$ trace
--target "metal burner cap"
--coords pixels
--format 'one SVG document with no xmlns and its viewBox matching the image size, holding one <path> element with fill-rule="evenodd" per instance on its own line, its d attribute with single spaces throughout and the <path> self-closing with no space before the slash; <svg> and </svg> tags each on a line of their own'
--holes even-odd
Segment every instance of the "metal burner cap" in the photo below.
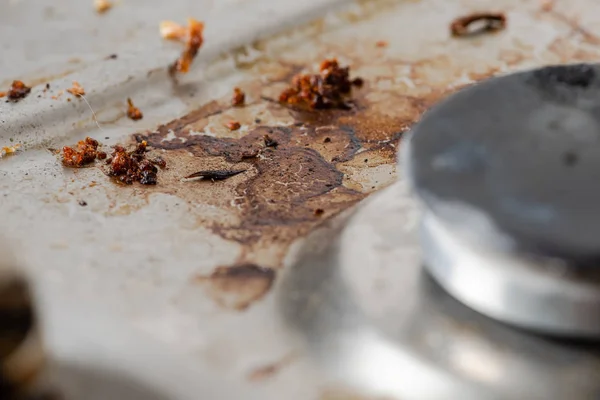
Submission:
<svg viewBox="0 0 600 400">
<path fill-rule="evenodd" d="M 460 91 L 430 110 L 412 132 L 409 148 L 408 167 L 414 188 L 427 207 L 442 224 L 488 245 L 539 256 L 559 258 L 578 265 L 594 263 L 600 260 L 600 66 L 580 64 L 565 66 L 553 66 L 492 79 Z"/>
</svg>

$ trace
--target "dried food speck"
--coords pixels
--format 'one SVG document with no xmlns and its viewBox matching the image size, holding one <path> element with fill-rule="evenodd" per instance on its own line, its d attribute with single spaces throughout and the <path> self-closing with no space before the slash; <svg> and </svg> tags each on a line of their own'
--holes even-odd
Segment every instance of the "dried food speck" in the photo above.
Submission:
<svg viewBox="0 0 600 400">
<path fill-rule="evenodd" d="M 203 170 L 205 171 L 200 171 L 189 175 L 184 178 L 187 179 L 200 178 L 208 180 L 223 180 L 239 174 L 244 172 L 247 170 Z"/>
<path fill-rule="evenodd" d="M 331 142 L 331 138 L 327 137 L 326 137 L 323 142 L 325 143 L 329 143 Z"/>
<path fill-rule="evenodd" d="M 139 108 L 135 107 L 130 97 L 127 100 L 128 107 L 127 112 L 127 116 L 131 119 L 135 121 L 139 120 L 143 118 L 143 115 Z"/>
<path fill-rule="evenodd" d="M 72 86 L 71 88 L 67 89 L 68 90 L 66 91 L 75 96 L 81 96 L 85 95 L 85 91 L 83 87 L 76 81 L 73 81 Z"/>
<path fill-rule="evenodd" d="M 114 146 L 111 156 L 107 161 L 109 165 L 107 174 L 116 178 L 122 183 L 127 184 L 133 184 L 135 181 L 145 185 L 153 185 L 157 184 L 157 174 L 158 170 L 150 161 L 146 159 L 147 143 L 142 140 L 133 150 L 128 151 L 122 146 Z"/>
<path fill-rule="evenodd" d="M 319 74 L 299 74 L 293 77 L 290 87 L 282 92 L 279 97 L 280 102 L 287 105 L 306 107 L 313 109 L 327 109 L 331 108 L 344 109 L 350 109 L 350 98 L 352 86 L 360 86 L 363 79 L 350 81 L 349 76 L 349 67 L 340 67 L 336 58 L 323 61 L 320 66 L 320 70 Z"/>
<path fill-rule="evenodd" d="M 46 83 L 45 88 L 47 90 L 51 89 L 50 88 L 50 84 L 48 83 Z"/>
<path fill-rule="evenodd" d="M 376 47 L 380 48 L 384 48 L 388 46 L 388 42 L 383 40 L 380 40 L 376 42 Z"/>
<path fill-rule="evenodd" d="M 78 203 L 79 205 L 83 207 L 87 206 L 87 202 L 83 200 L 80 200 Z"/>
<path fill-rule="evenodd" d="M 175 22 L 171 21 L 161 21 L 159 26 L 160 34 L 164 39 L 184 41 L 187 34 L 187 28 Z"/>
<path fill-rule="evenodd" d="M 314 215 L 317 216 L 322 216 L 324 214 L 324 210 L 322 209 L 317 209 L 314 211 Z"/>
<path fill-rule="evenodd" d="M 118 55 L 116 54 L 112 54 L 110 55 L 105 59 L 113 59 L 113 60 L 118 58 Z"/>
<path fill-rule="evenodd" d="M 234 131 L 240 129 L 241 126 L 239 122 L 235 121 L 231 121 L 226 124 L 226 125 L 229 130 Z"/>
<path fill-rule="evenodd" d="M 31 89 L 30 87 L 26 86 L 23 82 L 18 80 L 14 80 L 11 85 L 11 87 L 6 94 L 9 100 L 9 101 L 16 102 L 26 97 L 30 93 Z"/>
<path fill-rule="evenodd" d="M 203 23 L 192 18 L 188 18 L 188 22 L 186 47 L 180 57 L 170 66 L 169 70 L 171 74 L 180 73 L 186 73 L 188 72 L 193 61 L 203 43 L 203 35 L 204 25 Z"/>
<path fill-rule="evenodd" d="M 101 14 L 106 12 L 112 8 L 113 4 L 111 1 L 107 0 L 94 0 L 94 7 L 97 13 Z"/>
<path fill-rule="evenodd" d="M 103 151 L 98 151 L 97 153 L 97 157 L 99 160 L 103 160 L 107 158 L 107 153 Z"/>
<path fill-rule="evenodd" d="M 79 168 L 94 161 L 97 157 L 97 150 L 99 145 L 98 141 L 87 136 L 86 139 L 78 142 L 76 147 L 64 146 L 62 152 L 62 162 L 64 166 L 74 168 Z"/>
<path fill-rule="evenodd" d="M 264 135 L 263 140 L 264 138 L 264 143 L 266 147 L 277 147 L 279 143 L 268 135 Z"/>
<path fill-rule="evenodd" d="M 485 33 L 500 31 L 506 27 L 506 16 L 502 13 L 476 13 L 458 18 L 451 23 L 450 27 L 451 35 L 455 37 L 467 37 Z"/>
<path fill-rule="evenodd" d="M 245 94 L 240 88 L 236 87 L 235 86 L 232 101 L 232 105 L 237 107 L 242 106 L 245 104 Z"/>
</svg>

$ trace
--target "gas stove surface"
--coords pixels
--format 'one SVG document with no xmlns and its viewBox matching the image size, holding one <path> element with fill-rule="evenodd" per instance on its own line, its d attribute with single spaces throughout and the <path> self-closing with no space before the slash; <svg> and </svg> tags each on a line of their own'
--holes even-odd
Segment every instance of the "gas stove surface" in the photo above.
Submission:
<svg viewBox="0 0 600 400">
<path fill-rule="evenodd" d="M 408 142 L 406 136 L 429 108 L 464 87 L 492 77 L 552 64 L 595 62 L 600 58 L 600 3 L 592 1 L 447 0 L 300 0 L 139 0 L 115 1 L 108 12 L 97 14 L 92 0 L 57 0 L 47 4 L 34 0 L 7 0 L 0 11 L 0 46 L 8 56 L 0 58 L 0 92 L 8 89 L 16 78 L 31 86 L 30 95 L 16 103 L 0 101 L 0 236 L 29 278 L 36 299 L 45 351 L 54 368 L 49 372 L 67 400 L 100 398 L 231 399 L 320 400 L 388 397 L 414 400 L 449 398 L 598 398 L 598 346 L 536 336 L 530 330 L 594 334 L 597 330 L 596 308 L 584 309 L 581 301 L 597 301 L 596 287 L 561 264 L 524 263 L 503 247 L 483 250 L 479 258 L 497 261 L 502 253 L 517 274 L 508 274 L 507 263 L 460 262 L 465 254 L 473 255 L 474 243 L 458 240 L 461 216 L 453 226 L 423 200 L 418 207 L 403 183 L 411 173 L 396 161 L 398 152 Z M 53 149 L 71 146 L 89 135 L 107 149 L 147 137 L 151 150 L 167 163 L 154 186 L 116 184 L 99 166 L 76 169 L 64 168 Z M 354 108 L 303 113 L 274 102 L 297 73 L 317 73 L 322 60 L 334 57 L 364 84 L 352 89 Z M 205 41 L 189 73 L 172 80 L 167 69 L 182 52 L 181 44 L 161 39 L 159 24 L 166 19 L 184 24 L 189 16 L 205 22 Z M 545 249 L 562 243 L 553 257 L 579 253 L 589 267 L 596 246 L 595 225 L 586 229 L 548 230 L 541 239 Z M 490 28 L 505 28 L 466 38 L 451 35 L 453 20 L 482 12 L 496 15 Z M 266 133 L 279 142 L 254 159 L 232 162 L 230 148 L 240 149 L 253 137 L 262 143 Z M 502 217 L 505 227 L 533 257 L 540 257 L 522 220 Z M 245 170 L 221 181 L 188 181 L 182 178 L 206 170 L 230 171 Z M 533 291 L 570 294 L 558 309 L 538 295 L 533 302 L 516 295 Z M 570 151 L 556 159 L 576 171 L 591 161 Z M 576 128 L 580 120 L 559 106 L 553 122 Z M 136 122 L 126 117 L 128 97 L 144 114 Z M 246 107 L 230 104 L 235 86 L 246 92 Z M 67 93 L 75 80 L 85 89 L 85 100 Z M 548 214 L 543 210 L 526 215 L 537 223 Z M 543 178 L 557 180 L 556 169 Z M 586 246 L 572 246 L 583 237 Z M 227 128 L 237 120 L 240 130 Z M 556 309 L 560 318 L 547 318 Z"/>
</svg>

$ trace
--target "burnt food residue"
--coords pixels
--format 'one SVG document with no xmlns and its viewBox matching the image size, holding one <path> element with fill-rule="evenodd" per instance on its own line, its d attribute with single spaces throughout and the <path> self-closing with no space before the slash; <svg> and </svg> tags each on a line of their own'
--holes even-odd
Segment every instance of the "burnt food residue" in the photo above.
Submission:
<svg viewBox="0 0 600 400">
<path fill-rule="evenodd" d="M 506 25 L 506 16 L 502 13 L 476 13 L 458 18 L 451 23 L 450 27 L 451 35 L 454 37 L 468 37 L 486 33 L 496 32 L 505 29 Z"/>
<path fill-rule="evenodd" d="M 334 87 L 351 88 L 343 98 L 349 107 L 316 109 L 304 102 L 297 107 L 271 100 L 302 69 L 302 65 L 284 66 L 288 73 L 266 83 L 262 81 L 256 86 L 257 98 L 264 100 L 253 105 L 260 114 L 246 116 L 248 109 L 239 110 L 233 105 L 230 97 L 208 103 L 202 107 L 153 131 L 134 134 L 134 141 L 144 142 L 161 153 L 172 169 L 156 189 L 182 199 L 191 205 L 200 204 L 212 206 L 226 213 L 227 218 L 218 218 L 205 213 L 194 216 L 199 227 L 207 228 L 223 238 L 241 244 L 239 262 L 250 262 L 275 268 L 281 265 L 290 245 L 327 219 L 332 218 L 356 204 L 372 192 L 393 182 L 395 178 L 393 168 L 399 139 L 431 104 L 442 96 L 440 91 L 419 98 L 397 93 L 387 94 L 383 97 L 371 97 L 372 89 L 366 82 L 351 81 L 349 70 L 329 60 L 322 63 L 323 73 L 318 75 L 324 91 L 331 83 Z M 248 170 L 234 179 L 228 179 L 218 185 L 208 186 L 182 182 L 182 177 L 197 171 L 232 171 Z M 232 134 L 226 129 L 218 130 L 232 118 L 243 118 L 248 128 L 241 134 Z M 313 105 L 328 103 L 324 99 L 316 100 L 321 94 L 313 94 Z M 328 79 L 330 69 L 338 71 L 332 74 L 342 78 Z M 203 132 L 209 123 L 215 131 L 208 133 Z M 325 94 L 328 99 L 335 99 L 337 95 Z"/>
<path fill-rule="evenodd" d="M 349 109 L 351 106 L 351 100 L 350 96 L 353 85 L 358 86 L 362 86 L 362 80 L 358 78 L 351 82 L 350 78 L 349 67 L 340 67 L 336 58 L 323 61 L 320 66 L 318 74 L 299 74 L 293 77 L 290 87 L 283 91 L 279 97 L 279 101 L 284 104 L 291 106 L 295 106 L 313 109 Z"/>
<path fill-rule="evenodd" d="M 108 169 L 107 174 L 115 178 L 120 182 L 129 185 L 136 182 L 146 185 L 153 185 L 157 184 L 157 177 L 158 169 L 156 165 L 166 165 L 163 159 L 150 159 L 146 158 L 147 148 L 147 142 L 143 141 L 136 145 L 134 149 L 129 151 L 122 146 L 115 146 L 110 158 L 107 159 Z"/>
<path fill-rule="evenodd" d="M 200 178 L 213 181 L 218 180 L 224 180 L 244 172 L 247 170 L 209 170 L 199 171 L 189 175 L 184 178 L 189 179 Z"/>
<path fill-rule="evenodd" d="M 207 276 L 201 276 L 197 278 L 198 282 L 205 286 L 208 293 L 216 303 L 225 308 L 241 311 L 245 310 L 254 302 L 261 299 L 271 288 L 277 275 L 273 269 L 263 267 L 253 264 L 246 263 L 227 267 L 217 267 L 214 272 Z"/>
</svg>

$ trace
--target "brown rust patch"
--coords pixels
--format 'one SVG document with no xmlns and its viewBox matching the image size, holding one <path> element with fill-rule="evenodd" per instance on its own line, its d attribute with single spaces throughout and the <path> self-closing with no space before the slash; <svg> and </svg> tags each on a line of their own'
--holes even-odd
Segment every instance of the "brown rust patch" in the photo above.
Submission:
<svg viewBox="0 0 600 400">
<path fill-rule="evenodd" d="M 395 181 L 394 168 L 399 138 L 427 108 L 450 90 L 436 90 L 419 96 L 375 89 L 366 78 L 363 87 L 353 89 L 353 105 L 350 109 L 306 110 L 291 109 L 279 104 L 276 98 L 292 74 L 300 70 L 301 66 L 285 65 L 289 72 L 277 74 L 278 78 L 260 86 L 245 85 L 260 93 L 259 101 L 243 108 L 235 107 L 229 98 L 214 101 L 181 118 L 159 127 L 155 131 L 134 135 L 138 143 L 146 140 L 151 147 L 160 151 L 170 167 L 161 177 L 161 184 L 154 190 L 174 195 L 191 203 L 219 208 L 219 218 L 202 213 L 196 216 L 197 226 L 208 228 L 224 238 L 242 244 L 242 253 L 238 262 L 251 262 L 279 268 L 290 244 L 323 222 L 350 208 L 370 193 Z M 183 178 L 195 172 L 212 170 L 247 171 L 221 182 L 207 185 L 181 182 Z M 244 131 L 229 131 L 223 126 L 233 118 L 244 120 Z M 379 168 L 385 165 L 390 166 L 389 173 Z M 230 217 L 222 218 L 224 212 Z"/>
<path fill-rule="evenodd" d="M 208 276 L 200 276 L 196 278 L 196 281 L 204 285 L 209 295 L 216 303 L 225 308 L 241 311 L 245 310 L 253 303 L 263 298 L 273 285 L 276 275 L 275 271 L 269 268 L 265 268 L 252 264 L 245 263 L 228 267 L 217 267 L 214 272 Z"/>
</svg>

